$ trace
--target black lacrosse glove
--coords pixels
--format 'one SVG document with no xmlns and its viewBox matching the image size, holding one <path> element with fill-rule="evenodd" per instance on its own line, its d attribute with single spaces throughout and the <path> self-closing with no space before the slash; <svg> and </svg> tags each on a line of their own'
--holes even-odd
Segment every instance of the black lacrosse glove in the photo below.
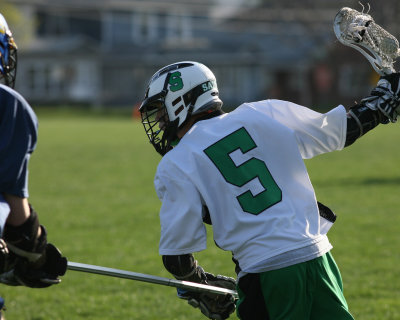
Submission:
<svg viewBox="0 0 400 320">
<path fill-rule="evenodd" d="M 381 76 L 378 82 L 376 87 L 374 88 L 369 96 L 360 101 L 367 107 L 373 110 L 379 110 L 384 117 L 382 123 L 388 123 L 389 121 L 393 123 L 397 121 L 397 118 L 400 113 L 400 73 L 392 73 L 392 74 Z"/>
<path fill-rule="evenodd" d="M 58 277 L 64 275 L 67 269 L 67 259 L 61 255 L 61 253 L 53 244 L 49 243 L 46 246 L 44 254 L 39 261 L 33 262 L 23 257 L 16 257 L 16 263 L 13 269 L 0 275 L 0 282 L 12 286 L 24 286 L 32 288 L 46 288 L 52 285 L 60 283 L 61 279 Z"/>
<path fill-rule="evenodd" d="M 39 264 L 30 262 L 26 259 L 20 259 L 16 265 L 14 271 L 15 278 L 22 285 L 33 288 L 45 288 L 61 282 L 59 276 L 63 276 L 67 269 L 67 260 L 53 244 L 48 243 L 44 254 L 43 262 Z"/>
<path fill-rule="evenodd" d="M 189 305 L 195 308 L 199 308 L 204 315 L 210 319 L 220 320 L 229 318 L 229 317 L 235 310 L 236 301 L 234 296 L 229 294 L 225 295 L 218 294 L 207 292 L 193 292 L 182 289 L 177 289 L 178 297 L 187 300 Z M 213 286 L 224 288 L 231 290 L 236 290 L 236 281 L 232 278 L 220 275 L 215 275 L 206 272 L 199 266 L 197 266 L 198 270 L 202 275 L 202 279 L 201 283 Z"/>
<path fill-rule="evenodd" d="M 33 288 L 44 288 L 54 284 L 58 284 L 61 280 L 58 277 L 65 274 L 67 267 L 67 259 L 61 255 L 61 253 L 54 245 L 47 242 L 47 233 L 46 229 L 39 221 L 37 213 L 30 204 L 30 215 L 26 221 L 21 225 L 17 226 L 6 224 L 4 229 L 3 236 L 4 240 L 9 252 L 7 259 L 7 266 L 0 271 L 0 282 L 9 285 L 22 285 Z"/>
<path fill-rule="evenodd" d="M 2 274 L 9 271 L 15 267 L 16 260 L 15 256 L 11 253 L 10 253 L 6 243 L 4 239 L 0 238 L 0 274 Z"/>
</svg>

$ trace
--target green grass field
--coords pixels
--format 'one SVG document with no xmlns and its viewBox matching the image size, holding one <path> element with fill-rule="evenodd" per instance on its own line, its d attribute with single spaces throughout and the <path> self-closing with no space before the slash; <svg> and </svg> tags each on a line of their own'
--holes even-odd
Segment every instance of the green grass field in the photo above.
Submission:
<svg viewBox="0 0 400 320">
<path fill-rule="evenodd" d="M 161 276 L 170 277 L 163 267 L 158 251 L 159 230 L 158 211 L 160 205 L 153 188 L 153 177 L 160 158 L 148 142 L 140 122 L 113 115 L 106 116 L 69 112 L 52 112 L 39 110 L 39 143 L 30 163 L 30 200 L 39 214 L 41 222 L 48 228 L 48 239 L 59 247 L 70 261 L 94 264 Z M 400 218 L 398 206 L 400 179 L 400 171 L 397 162 L 400 157 L 400 127 L 396 124 L 381 127 L 370 133 L 350 148 L 343 151 L 321 156 L 306 162 L 319 200 L 332 208 L 340 216 L 330 233 L 334 256 L 341 269 L 348 303 L 356 319 L 371 320 L 400 319 L 400 256 L 398 250 L 400 242 Z M 68 271 L 60 285 L 45 289 L 34 289 L 2 286 L 1 294 L 6 300 L 6 320 L 25 320 L 91 319 L 95 320 L 126 319 L 205 319 L 199 312 L 176 298 L 175 288 L 78 272 Z M 203 267 L 210 272 L 234 276 L 230 253 L 217 249 L 212 240 L 212 232 L 210 228 L 208 250 L 195 255 Z"/>
</svg>

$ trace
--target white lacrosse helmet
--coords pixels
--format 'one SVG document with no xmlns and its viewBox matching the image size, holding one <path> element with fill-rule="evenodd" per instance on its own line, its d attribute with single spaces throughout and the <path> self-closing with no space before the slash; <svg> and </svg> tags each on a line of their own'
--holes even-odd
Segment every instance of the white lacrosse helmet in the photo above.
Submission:
<svg viewBox="0 0 400 320">
<path fill-rule="evenodd" d="M 221 109 L 223 102 L 219 99 L 216 78 L 210 69 L 201 63 L 189 61 L 182 61 L 166 66 L 155 73 L 150 80 L 147 89 L 145 97 L 139 109 L 141 113 L 143 125 L 150 141 L 158 152 L 163 155 L 171 149 L 171 143 L 177 139 L 176 134 L 179 128 L 181 128 L 192 115 Z"/>
</svg>

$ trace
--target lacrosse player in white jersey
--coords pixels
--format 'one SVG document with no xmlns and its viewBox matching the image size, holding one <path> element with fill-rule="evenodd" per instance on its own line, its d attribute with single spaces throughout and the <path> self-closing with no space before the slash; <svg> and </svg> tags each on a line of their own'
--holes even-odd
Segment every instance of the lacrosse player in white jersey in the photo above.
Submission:
<svg viewBox="0 0 400 320">
<path fill-rule="evenodd" d="M 287 101 L 272 100 L 244 103 L 230 113 L 223 113 L 215 76 L 205 65 L 196 62 L 184 61 L 169 65 L 156 72 L 150 80 L 145 97 L 140 108 L 144 128 L 151 143 L 162 156 L 155 177 L 156 192 L 162 203 L 160 212 L 161 232 L 159 251 L 166 269 L 178 279 L 236 289 L 233 279 L 205 272 L 195 259 L 193 253 L 206 249 L 206 231 L 204 223 L 212 224 L 215 243 L 222 249 L 231 251 L 236 264 L 238 301 L 234 301 L 233 297 L 206 293 L 202 294 L 178 290 L 178 295 L 211 319 L 226 319 L 236 308 L 239 319 L 304 320 L 353 320 L 344 296 L 340 273 L 330 252 L 332 248 L 326 234 L 337 216 L 322 204 L 318 203 L 303 160 L 328 152 L 342 149 L 381 123 L 395 122 L 397 117 L 396 109 L 399 104 L 399 74 L 383 77 L 370 95 L 348 111 L 340 105 L 323 114 Z"/>
</svg>

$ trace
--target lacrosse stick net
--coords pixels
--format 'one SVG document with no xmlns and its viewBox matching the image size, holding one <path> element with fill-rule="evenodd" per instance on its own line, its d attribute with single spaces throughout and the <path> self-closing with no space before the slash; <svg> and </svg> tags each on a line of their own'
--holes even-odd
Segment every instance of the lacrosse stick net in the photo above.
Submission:
<svg viewBox="0 0 400 320">
<path fill-rule="evenodd" d="M 373 18 L 367 13 L 357 11 L 348 7 L 344 7 L 336 14 L 333 26 L 335 34 L 338 40 L 343 44 L 354 48 L 363 54 L 368 60 L 378 74 L 383 75 L 395 72 L 394 65 L 395 59 L 400 56 L 399 43 L 395 37 L 380 26 L 376 24 Z"/>
</svg>

